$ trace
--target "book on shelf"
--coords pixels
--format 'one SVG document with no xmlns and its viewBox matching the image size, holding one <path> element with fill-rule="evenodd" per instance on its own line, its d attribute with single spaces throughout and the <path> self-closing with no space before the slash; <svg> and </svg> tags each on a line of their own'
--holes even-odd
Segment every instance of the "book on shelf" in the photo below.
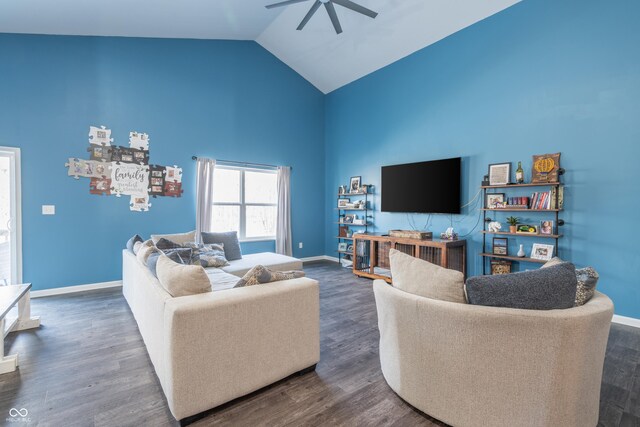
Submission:
<svg viewBox="0 0 640 427">
<path fill-rule="evenodd" d="M 564 189 L 563 185 L 558 187 L 553 187 L 550 191 L 544 192 L 534 192 L 531 197 L 530 200 L 529 208 L 537 210 L 554 209 L 563 209 L 564 195 Z M 557 198 L 557 204 L 556 201 L 556 196 Z"/>
</svg>

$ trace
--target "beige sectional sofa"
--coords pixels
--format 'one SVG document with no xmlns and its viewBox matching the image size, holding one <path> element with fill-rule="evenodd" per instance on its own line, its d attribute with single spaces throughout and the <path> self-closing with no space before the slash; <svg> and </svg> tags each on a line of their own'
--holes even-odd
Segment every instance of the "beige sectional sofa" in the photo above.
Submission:
<svg viewBox="0 0 640 427">
<path fill-rule="evenodd" d="M 276 270 L 302 269 L 302 263 L 294 258 L 273 254 L 244 255 L 242 260 L 232 261 L 230 266 L 219 269 L 206 269 L 212 283 L 213 292 L 174 298 L 165 291 L 146 266 L 142 265 L 132 253 L 125 249 L 123 253 L 123 293 L 133 313 L 173 415 L 180 421 L 257 390 L 295 373 L 314 366 L 319 360 L 319 286 L 317 281 L 307 278 L 301 278 L 241 288 L 231 289 L 241 276 L 254 265 L 261 264 Z"/>
</svg>

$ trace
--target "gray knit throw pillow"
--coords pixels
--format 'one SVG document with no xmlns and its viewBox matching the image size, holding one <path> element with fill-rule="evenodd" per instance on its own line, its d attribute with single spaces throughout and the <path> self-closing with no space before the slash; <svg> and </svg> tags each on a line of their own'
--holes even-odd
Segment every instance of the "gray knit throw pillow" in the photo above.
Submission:
<svg viewBox="0 0 640 427">
<path fill-rule="evenodd" d="M 305 273 L 302 271 L 273 271 L 261 265 L 257 265 L 249 270 L 236 284 L 234 288 L 250 286 L 267 283 L 298 278 L 304 277 Z"/>
</svg>

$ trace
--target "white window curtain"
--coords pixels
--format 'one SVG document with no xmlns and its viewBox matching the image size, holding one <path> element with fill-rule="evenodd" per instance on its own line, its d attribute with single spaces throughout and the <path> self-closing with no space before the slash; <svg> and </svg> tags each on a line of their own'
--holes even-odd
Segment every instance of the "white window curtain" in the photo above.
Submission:
<svg viewBox="0 0 640 427">
<path fill-rule="evenodd" d="M 201 243 L 201 233 L 211 231 L 212 221 L 213 195 L 213 182 L 216 160 L 205 158 L 197 158 L 196 183 L 196 242 Z"/>
<path fill-rule="evenodd" d="M 277 214 L 276 239 L 276 253 L 292 256 L 292 251 L 291 215 L 290 188 L 290 182 L 291 168 L 287 166 L 278 166 L 278 172 L 277 191 L 278 195 Z"/>
</svg>

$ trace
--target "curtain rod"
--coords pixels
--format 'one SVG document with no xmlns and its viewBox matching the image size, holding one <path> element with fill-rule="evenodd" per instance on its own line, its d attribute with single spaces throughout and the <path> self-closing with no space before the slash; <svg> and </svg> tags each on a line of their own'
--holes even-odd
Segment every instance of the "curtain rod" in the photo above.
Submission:
<svg viewBox="0 0 640 427">
<path fill-rule="evenodd" d="M 216 159 L 217 162 L 219 162 L 237 165 L 248 166 L 260 166 L 265 167 L 276 168 L 279 167 L 275 165 L 256 163 L 244 162 L 232 161 L 228 160 Z M 196 156 L 192 156 L 192 160 L 196 160 L 199 158 Z M 291 169 L 293 169 L 292 166 Z"/>
</svg>

